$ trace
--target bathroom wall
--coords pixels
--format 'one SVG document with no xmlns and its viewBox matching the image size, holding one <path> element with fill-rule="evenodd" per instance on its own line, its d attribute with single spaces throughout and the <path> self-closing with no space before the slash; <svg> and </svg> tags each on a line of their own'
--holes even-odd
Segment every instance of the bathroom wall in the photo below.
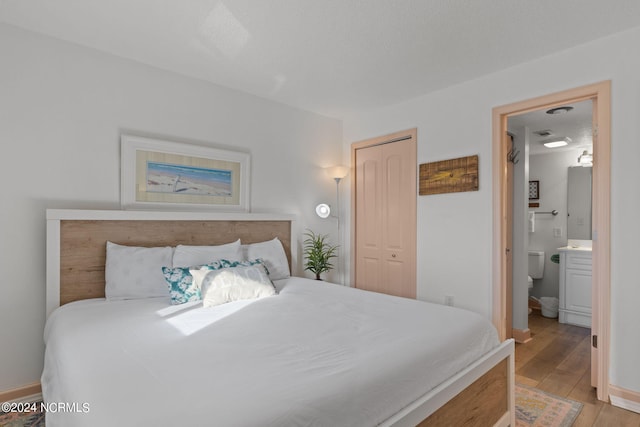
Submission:
<svg viewBox="0 0 640 427">
<path fill-rule="evenodd" d="M 543 154 L 529 155 L 529 180 L 539 180 L 540 201 L 540 208 L 532 208 L 528 210 L 536 212 L 535 231 L 529 234 L 529 250 L 544 251 L 545 255 L 544 275 L 543 279 L 535 280 L 531 294 L 537 297 L 546 296 L 559 297 L 559 265 L 549 261 L 552 255 L 558 253 L 557 248 L 567 245 L 567 187 L 568 167 L 577 165 L 577 158 L 582 153 L 580 149 L 566 151 L 554 152 Z M 548 214 L 538 214 L 538 212 L 549 212 L 555 209 L 559 212 L 556 216 Z M 553 235 L 559 228 L 560 236 Z"/>
</svg>

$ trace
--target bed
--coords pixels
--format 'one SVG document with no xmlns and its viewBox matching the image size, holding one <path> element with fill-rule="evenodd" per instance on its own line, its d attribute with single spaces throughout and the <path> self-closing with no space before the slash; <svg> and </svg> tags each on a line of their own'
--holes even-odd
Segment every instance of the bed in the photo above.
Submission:
<svg viewBox="0 0 640 427">
<path fill-rule="evenodd" d="M 276 295 L 206 307 L 196 300 L 173 306 L 168 296 L 105 301 L 105 246 L 107 241 L 129 246 L 221 245 L 239 239 L 246 245 L 279 239 L 289 264 L 294 266 L 297 253 L 292 216 L 267 214 L 221 214 L 109 211 L 48 210 L 47 215 L 47 311 L 45 367 L 41 378 L 45 403 L 63 402 L 67 410 L 47 413 L 47 426 L 170 425 L 273 426 L 295 425 L 314 426 L 514 425 L 513 371 L 513 341 L 498 342 L 496 331 L 486 319 L 467 311 L 429 303 L 384 295 L 292 276 L 274 280 Z"/>
</svg>

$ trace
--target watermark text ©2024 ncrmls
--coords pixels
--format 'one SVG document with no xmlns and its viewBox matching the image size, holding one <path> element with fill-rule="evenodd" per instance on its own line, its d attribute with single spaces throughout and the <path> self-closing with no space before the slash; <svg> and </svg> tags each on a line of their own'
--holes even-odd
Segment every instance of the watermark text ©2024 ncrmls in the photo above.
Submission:
<svg viewBox="0 0 640 427">
<path fill-rule="evenodd" d="M 24 413 L 35 412 L 66 413 L 90 413 L 90 404 L 86 402 L 3 402 L 0 406 L 1 411 L 5 413 L 14 412 Z"/>
</svg>

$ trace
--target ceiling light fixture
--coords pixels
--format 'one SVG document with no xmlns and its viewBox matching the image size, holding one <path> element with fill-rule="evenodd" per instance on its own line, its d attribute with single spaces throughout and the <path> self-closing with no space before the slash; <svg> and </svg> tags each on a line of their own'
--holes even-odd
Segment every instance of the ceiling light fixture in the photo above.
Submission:
<svg viewBox="0 0 640 427">
<path fill-rule="evenodd" d="M 546 115 L 547 114 L 553 115 L 566 113 L 574 109 L 574 107 L 568 106 L 564 106 L 560 107 L 556 107 L 546 111 Z"/>
<path fill-rule="evenodd" d="M 550 148 L 556 148 L 568 145 L 571 141 L 571 139 L 567 137 L 563 137 L 561 138 L 554 138 L 541 141 L 541 142 L 545 147 Z"/>
</svg>

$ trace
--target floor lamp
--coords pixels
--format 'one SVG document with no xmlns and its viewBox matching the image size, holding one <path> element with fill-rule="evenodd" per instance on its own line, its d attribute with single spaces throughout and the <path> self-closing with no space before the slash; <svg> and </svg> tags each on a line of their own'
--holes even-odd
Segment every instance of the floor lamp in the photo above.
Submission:
<svg viewBox="0 0 640 427">
<path fill-rule="evenodd" d="M 332 166 L 334 167 L 325 168 L 325 172 L 327 176 L 334 179 L 336 183 L 336 211 L 334 216 L 337 220 L 337 224 L 339 244 L 339 252 L 343 245 L 342 229 L 340 219 L 340 183 L 343 178 L 347 176 L 349 172 L 349 168 L 345 166 Z M 331 216 L 331 209 L 329 205 L 325 204 L 319 204 L 316 208 L 316 212 L 319 217 L 324 218 Z M 339 254 L 338 267 L 338 271 L 340 278 L 340 284 L 344 284 L 343 271 L 343 257 Z"/>
</svg>

